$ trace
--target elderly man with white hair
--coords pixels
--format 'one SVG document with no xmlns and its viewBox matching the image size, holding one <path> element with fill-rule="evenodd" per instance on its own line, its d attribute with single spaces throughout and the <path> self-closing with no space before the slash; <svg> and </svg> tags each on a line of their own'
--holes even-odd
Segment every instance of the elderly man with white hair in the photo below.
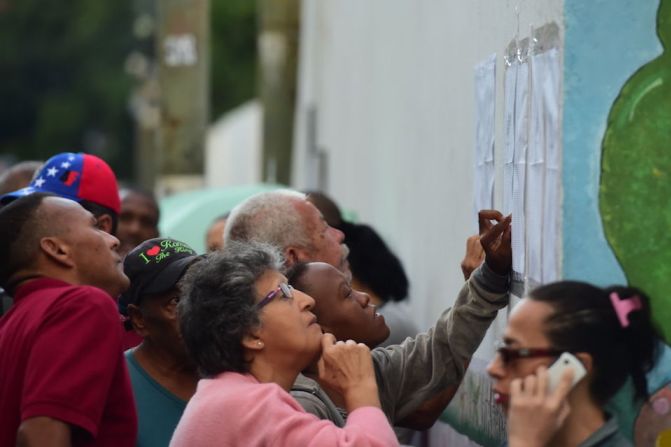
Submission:
<svg viewBox="0 0 671 447">
<path fill-rule="evenodd" d="M 347 260 L 348 250 L 344 242 L 344 235 L 341 231 L 330 226 L 316 207 L 308 201 L 305 194 L 291 190 L 279 190 L 257 194 L 233 209 L 227 222 L 224 240 L 253 241 L 268 243 L 280 248 L 287 268 L 301 262 L 321 261 L 332 265 L 345 273 L 349 273 L 349 266 Z"/>
</svg>

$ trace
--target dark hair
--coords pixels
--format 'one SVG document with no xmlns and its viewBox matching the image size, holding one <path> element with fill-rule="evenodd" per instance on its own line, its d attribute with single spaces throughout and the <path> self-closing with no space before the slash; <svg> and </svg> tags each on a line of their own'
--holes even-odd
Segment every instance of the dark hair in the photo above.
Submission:
<svg viewBox="0 0 671 447">
<path fill-rule="evenodd" d="M 305 191 L 307 198 L 322 214 L 328 225 L 337 228 L 343 223 L 342 214 L 337 204 L 328 196 L 322 192 L 318 191 Z"/>
<path fill-rule="evenodd" d="M 182 337 L 190 354 L 203 376 L 210 377 L 225 371 L 248 372 L 248 367 L 242 342 L 243 338 L 252 329 L 260 324 L 259 314 L 255 305 L 256 297 L 255 282 L 267 271 L 280 269 L 281 265 L 279 252 L 269 245 L 256 243 L 240 243 L 230 242 L 223 250 L 205 255 L 204 259 L 192 265 L 181 281 L 182 297 L 178 306 L 178 312 Z"/>
<path fill-rule="evenodd" d="M 125 185 L 120 191 L 120 195 L 122 207 L 123 209 L 123 202 L 128 196 L 132 194 L 140 196 L 146 199 L 151 202 L 155 212 L 156 212 L 156 222 L 158 223 L 160 219 L 160 207 L 154 193 L 141 187 L 134 185 Z"/>
<path fill-rule="evenodd" d="M 113 210 L 105 206 L 86 200 L 82 200 L 78 202 L 82 207 L 93 214 L 96 219 L 103 215 L 109 215 L 112 220 L 112 225 L 111 234 L 116 235 L 118 224 L 118 214 Z"/>
<path fill-rule="evenodd" d="M 12 284 L 10 282 L 11 278 L 20 270 L 29 267 L 39 250 L 39 239 L 43 236 L 45 219 L 40 218 L 39 209 L 44 199 L 55 195 L 47 193 L 33 193 L 15 200 L 0 209 L 0 287 L 4 288 L 11 293 Z"/>
<path fill-rule="evenodd" d="M 348 259 L 353 276 L 362 283 L 371 289 L 382 301 L 400 301 L 406 298 L 408 294 L 409 282 L 401 262 L 372 227 L 362 224 L 355 224 L 343 221 L 338 228 L 345 234 L 344 243 L 349 247 L 349 254 Z"/>
<path fill-rule="evenodd" d="M 560 350 L 589 353 L 593 360 L 593 379 L 589 387 L 597 403 L 604 404 L 624 385 L 628 377 L 632 378 L 635 392 L 634 399 L 646 399 L 648 395 L 646 373 L 652 369 L 658 357 L 660 337 L 651 320 L 651 312 L 648 298 L 640 289 L 616 286 L 602 289 L 583 282 L 563 281 L 542 286 L 532 291 L 528 297 L 533 300 L 544 302 L 553 307 L 554 313 L 546 319 L 547 335 L 554 347 Z M 637 296 L 641 303 L 641 309 L 631 312 L 628 316 L 630 324 L 625 328 L 621 324 L 610 299 L 611 293 L 616 293 L 621 300 Z"/>
<path fill-rule="evenodd" d="M 310 262 L 298 262 L 288 269 L 286 273 L 287 280 L 288 284 L 298 290 L 302 291 L 306 290 L 303 282 L 304 276 L 308 269 Z"/>
</svg>

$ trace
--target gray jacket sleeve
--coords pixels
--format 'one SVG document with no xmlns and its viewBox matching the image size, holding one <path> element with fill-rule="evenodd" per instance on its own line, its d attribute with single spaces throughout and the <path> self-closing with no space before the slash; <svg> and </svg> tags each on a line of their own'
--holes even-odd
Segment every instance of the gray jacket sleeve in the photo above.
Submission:
<svg viewBox="0 0 671 447">
<path fill-rule="evenodd" d="M 313 414 L 323 420 L 329 420 L 333 419 L 330 412 L 322 399 L 315 395 L 304 391 L 291 390 L 291 394 L 307 412 Z"/>
<path fill-rule="evenodd" d="M 332 421 L 337 427 L 345 427 L 345 421 L 344 410 L 340 410 L 332 401 L 326 393 L 317 382 L 299 373 L 292 387 L 290 393 L 307 412 L 316 415 L 319 419 Z"/>
<path fill-rule="evenodd" d="M 407 338 L 402 344 L 372 350 L 372 354 L 382 407 L 384 412 L 392 423 L 396 423 L 414 412 L 422 403 L 450 385 L 458 384 L 463 378 L 467 364 L 482 340 L 488 328 L 500 309 L 508 304 L 509 277 L 495 274 L 484 264 L 474 272 L 461 290 L 453 308 L 444 311 L 433 328 L 413 338 Z"/>
</svg>

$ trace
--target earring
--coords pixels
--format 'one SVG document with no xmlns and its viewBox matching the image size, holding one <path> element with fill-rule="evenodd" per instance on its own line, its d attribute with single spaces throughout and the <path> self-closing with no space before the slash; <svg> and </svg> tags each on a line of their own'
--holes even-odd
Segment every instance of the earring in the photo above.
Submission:
<svg viewBox="0 0 671 447">
<path fill-rule="evenodd" d="M 257 346 L 262 347 L 263 347 L 263 342 L 261 341 L 257 341 Z"/>
</svg>

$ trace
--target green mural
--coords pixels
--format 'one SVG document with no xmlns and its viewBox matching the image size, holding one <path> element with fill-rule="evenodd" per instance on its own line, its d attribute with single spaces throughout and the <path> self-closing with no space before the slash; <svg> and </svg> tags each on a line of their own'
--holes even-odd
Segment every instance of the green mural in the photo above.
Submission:
<svg viewBox="0 0 671 447">
<path fill-rule="evenodd" d="M 661 0 L 657 18 L 657 32 L 664 50 L 660 56 L 640 68 L 624 85 L 610 112 L 603 143 L 600 195 L 600 210 L 606 236 L 630 284 L 646 291 L 651 297 L 654 317 L 667 341 L 671 341 L 671 48 L 671 0 Z"/>
</svg>

